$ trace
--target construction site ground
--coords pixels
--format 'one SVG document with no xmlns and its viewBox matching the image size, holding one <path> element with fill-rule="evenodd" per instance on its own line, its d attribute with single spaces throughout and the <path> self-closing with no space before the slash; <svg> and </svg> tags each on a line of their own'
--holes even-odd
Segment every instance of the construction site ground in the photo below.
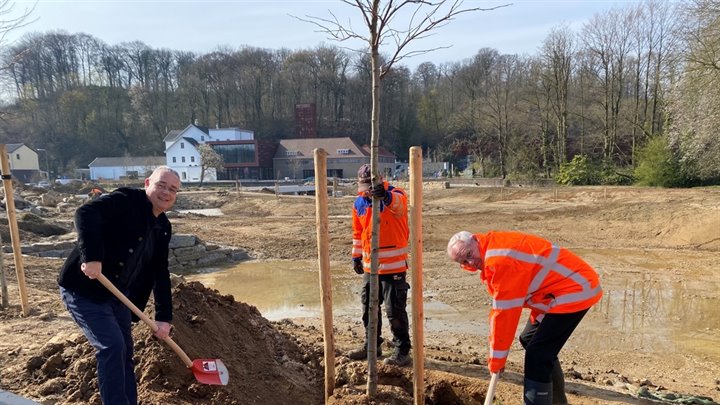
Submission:
<svg viewBox="0 0 720 405">
<path fill-rule="evenodd" d="M 515 230 L 537 234 L 580 254 L 599 271 L 606 296 L 587 315 L 560 355 L 570 404 L 645 404 L 658 403 L 713 404 L 720 399 L 720 188 L 660 189 L 621 187 L 523 188 L 441 187 L 427 184 L 423 193 L 422 222 L 424 304 L 430 309 L 441 305 L 456 315 L 453 321 L 426 315 L 424 395 L 426 404 L 483 404 L 489 380 L 486 364 L 489 297 L 478 276 L 461 270 L 447 259 L 445 249 L 449 237 L 457 231 Z M 230 384 L 222 387 L 199 384 L 172 351 L 152 336 L 144 324 L 134 326 L 136 371 L 141 404 L 319 404 L 324 402 L 322 323 L 320 317 L 301 317 L 269 321 L 255 306 L 193 280 L 174 288 L 174 330 L 172 336 L 191 358 L 221 358 L 230 372 Z M 13 255 L 5 252 L 3 265 L 8 283 L 10 306 L 0 312 L 0 388 L 44 404 L 99 404 L 93 352 L 62 305 L 55 280 L 62 260 L 23 255 L 29 315 L 22 315 Z M 317 259 L 315 200 L 312 196 L 277 196 L 268 192 L 246 192 L 228 188 L 186 189 L 178 195 L 177 208 L 218 208 L 223 215 L 171 214 L 175 233 L 194 234 L 206 242 L 247 249 L 257 261 L 276 262 Z M 356 313 L 343 312 L 333 316 L 336 359 L 334 396 L 327 402 L 337 404 L 413 404 L 412 369 L 378 365 L 378 395 L 370 401 L 366 396 L 366 364 L 343 355 L 363 342 L 359 302 Z M 352 187 L 346 188 L 343 197 L 329 197 L 329 249 L 332 266 L 346 266 L 349 282 L 333 283 L 333 289 L 359 288 L 350 264 Z M 521 404 L 523 351 L 516 342 L 495 394 L 497 404 Z M 47 209 L 41 221 L 66 227 L 73 217 L 73 207 Z M 20 229 L 22 244 L 59 238 Z M 10 245 L 6 221 L 0 224 L 4 245 Z M 15 194 L 39 194 L 43 191 L 18 189 Z M 277 292 L 269 287 L 267 296 Z"/>
</svg>

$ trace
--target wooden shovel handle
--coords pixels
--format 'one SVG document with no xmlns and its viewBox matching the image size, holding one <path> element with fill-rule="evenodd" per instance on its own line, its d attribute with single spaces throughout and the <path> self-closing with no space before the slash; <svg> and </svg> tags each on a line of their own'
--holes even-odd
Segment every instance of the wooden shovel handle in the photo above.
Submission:
<svg viewBox="0 0 720 405">
<path fill-rule="evenodd" d="M 494 397 L 497 383 L 499 377 L 499 373 L 492 373 L 491 379 L 485 399 L 484 404 L 485 405 L 491 405 L 493 402 Z"/>
<path fill-rule="evenodd" d="M 154 321 L 152 320 L 136 306 L 111 282 L 101 273 L 97 277 L 98 281 L 106 287 L 109 291 L 132 311 L 136 315 L 151 328 L 153 332 L 157 331 L 158 327 Z M 193 362 L 181 348 L 169 336 L 163 339 L 181 359 L 187 368 L 192 368 Z"/>
</svg>

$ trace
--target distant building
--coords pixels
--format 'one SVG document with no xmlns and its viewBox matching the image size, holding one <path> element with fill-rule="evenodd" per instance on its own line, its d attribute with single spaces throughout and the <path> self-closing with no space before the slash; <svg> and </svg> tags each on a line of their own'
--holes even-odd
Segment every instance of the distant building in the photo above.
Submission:
<svg viewBox="0 0 720 405">
<path fill-rule="evenodd" d="M 273 179 L 272 158 L 275 147 L 274 143 L 255 140 L 253 131 L 236 128 L 219 128 L 213 129 L 191 124 L 184 129 L 170 131 L 164 140 L 165 144 L 166 164 L 180 173 L 182 182 L 200 182 L 202 165 L 199 149 L 199 145 L 206 144 L 212 147 L 214 151 L 223 156 L 224 164 L 222 169 L 209 168 L 205 173 L 204 181 L 247 179 Z"/>
<path fill-rule="evenodd" d="M 314 149 L 323 148 L 327 153 L 327 177 L 356 178 L 359 167 L 366 163 L 370 163 L 370 147 L 366 145 L 360 146 L 348 137 L 335 138 L 284 139 L 280 141 L 273 160 L 273 164 L 277 179 L 289 178 L 294 179 L 301 179 L 315 176 L 314 165 Z M 383 148 L 379 148 L 378 170 L 388 179 L 392 176 L 395 166 L 395 155 Z"/>
<path fill-rule="evenodd" d="M 97 157 L 88 165 L 90 172 L 90 180 L 97 180 L 144 179 L 150 175 L 154 169 L 165 164 L 165 157 Z"/>
<path fill-rule="evenodd" d="M 43 177 L 39 167 L 38 153 L 34 150 L 23 143 L 11 143 L 6 145 L 6 149 L 8 156 L 8 161 L 11 173 L 19 182 L 26 183 L 34 182 L 46 177 Z"/>
</svg>

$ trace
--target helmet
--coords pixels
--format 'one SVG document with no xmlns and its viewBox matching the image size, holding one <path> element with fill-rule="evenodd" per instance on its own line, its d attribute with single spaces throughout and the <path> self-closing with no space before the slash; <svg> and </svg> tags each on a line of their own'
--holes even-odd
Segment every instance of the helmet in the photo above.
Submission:
<svg viewBox="0 0 720 405">
<path fill-rule="evenodd" d="M 462 268 L 469 271 L 475 271 L 479 269 L 482 263 L 479 250 L 478 244 L 473 234 L 467 231 L 460 231 L 451 237 L 448 243 L 447 249 L 447 253 L 451 260 L 460 263 Z"/>
</svg>

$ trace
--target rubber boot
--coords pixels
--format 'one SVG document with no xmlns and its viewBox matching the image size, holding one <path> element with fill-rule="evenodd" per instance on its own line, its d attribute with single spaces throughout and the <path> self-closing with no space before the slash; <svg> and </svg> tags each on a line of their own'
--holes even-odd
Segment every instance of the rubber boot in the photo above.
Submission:
<svg viewBox="0 0 720 405">
<path fill-rule="evenodd" d="M 553 386 L 552 382 L 542 383 L 525 378 L 524 381 L 524 405 L 552 405 L 552 390 Z"/>
<path fill-rule="evenodd" d="M 560 364 L 559 360 L 556 359 L 553 363 L 552 374 L 552 405 L 567 405 L 568 401 L 565 393 L 565 389 L 564 374 Z"/>
</svg>

